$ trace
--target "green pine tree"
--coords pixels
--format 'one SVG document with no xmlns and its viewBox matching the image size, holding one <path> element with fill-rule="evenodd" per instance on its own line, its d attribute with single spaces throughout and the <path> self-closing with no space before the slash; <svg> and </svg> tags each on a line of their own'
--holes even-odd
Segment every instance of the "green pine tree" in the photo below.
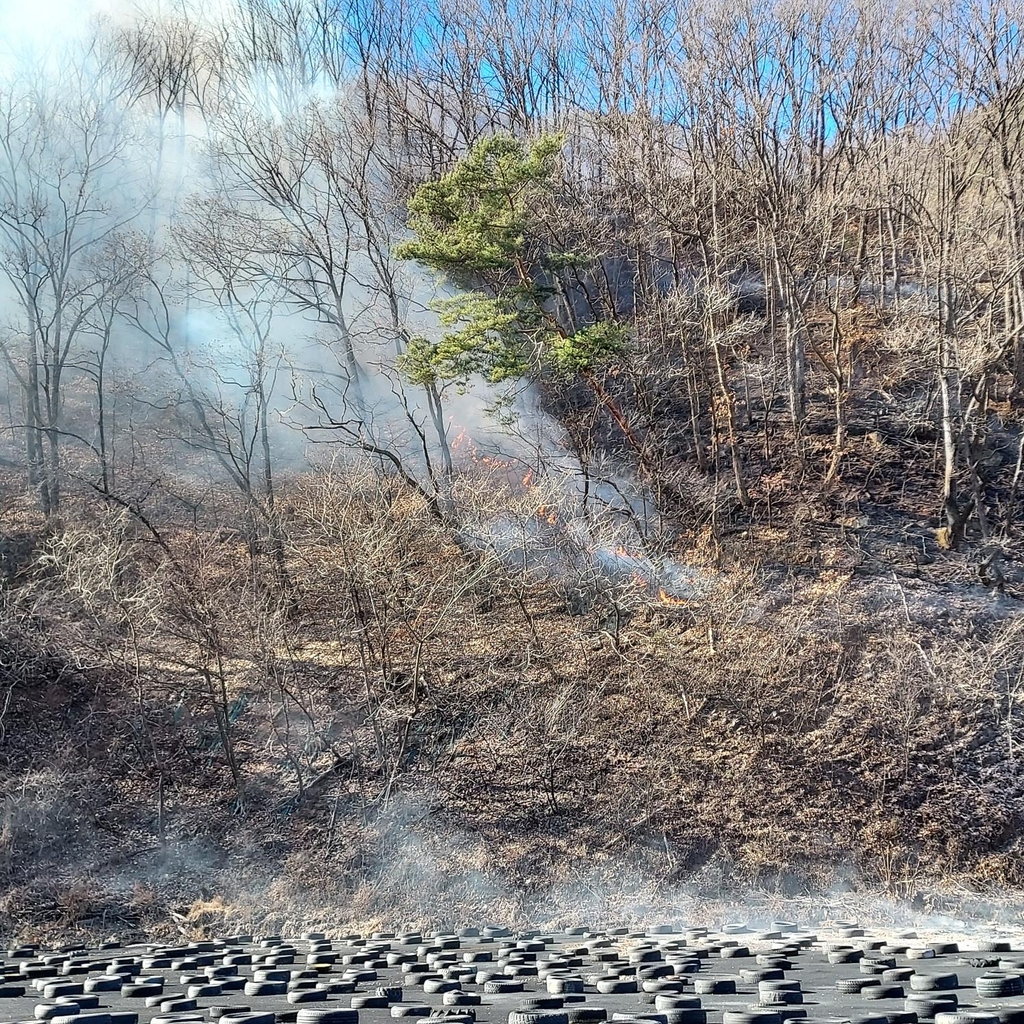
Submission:
<svg viewBox="0 0 1024 1024">
<path fill-rule="evenodd" d="M 609 319 L 569 331 L 551 310 L 552 274 L 590 261 L 586 254 L 558 252 L 528 255 L 529 239 L 538 237 L 532 212 L 538 201 L 553 197 L 558 158 L 564 141 L 561 135 L 543 135 L 530 144 L 497 134 L 481 141 L 448 173 L 419 187 L 409 203 L 409 225 L 414 237 L 397 249 L 398 257 L 419 262 L 464 289 L 464 293 L 435 305 L 444 329 L 436 342 L 422 337 L 413 338 L 401 360 L 404 372 L 417 383 L 466 382 L 477 374 L 494 383 L 549 368 L 565 376 L 581 376 L 598 389 L 606 406 L 611 401 L 594 377 L 595 372 L 624 352 L 627 336 L 623 326 Z M 612 410 L 621 425 L 625 425 L 620 412 Z"/>
</svg>

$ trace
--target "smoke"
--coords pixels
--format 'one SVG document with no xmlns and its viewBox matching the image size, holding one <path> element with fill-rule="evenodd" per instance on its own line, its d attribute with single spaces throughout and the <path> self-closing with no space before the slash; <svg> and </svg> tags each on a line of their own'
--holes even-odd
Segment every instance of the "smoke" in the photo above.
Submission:
<svg viewBox="0 0 1024 1024">
<path fill-rule="evenodd" d="M 225 851 L 206 841 L 179 841 L 163 849 L 146 851 L 131 863 L 92 879 L 97 898 L 133 905 L 152 897 L 157 915 L 170 899 L 185 934 L 217 934 L 233 928 L 295 932 L 312 928 L 334 935 L 354 929 L 457 928 L 471 924 L 555 930 L 573 927 L 649 929 L 666 925 L 678 930 L 696 926 L 745 928 L 753 933 L 775 930 L 782 921 L 806 932 L 828 931 L 841 921 L 882 934 L 913 933 L 923 941 L 942 938 L 970 945 L 972 939 L 1020 935 L 1024 922 L 1019 897 L 1014 893 L 979 895 L 951 889 L 919 892 L 909 898 L 863 888 L 850 867 L 838 863 L 831 885 L 791 879 L 787 886 L 761 888 L 727 883 L 714 863 L 680 880 L 672 877 L 664 847 L 655 839 L 648 847 L 562 857 L 548 871 L 538 872 L 527 854 L 528 846 L 512 835 L 495 847 L 473 833 L 436 821 L 430 792 L 396 797 L 369 819 L 362 830 L 359 871 L 349 875 L 334 868 L 316 871 L 311 851 L 297 851 L 282 862 L 268 858 L 265 849 L 240 847 Z"/>
<path fill-rule="evenodd" d="M 109 483 L 122 452 L 146 452 L 131 465 L 144 479 L 120 481 L 142 494 L 168 467 L 176 478 L 259 493 L 270 473 L 301 473 L 327 447 L 342 447 L 390 472 L 396 467 L 446 504 L 469 543 L 578 592 L 614 589 L 679 601 L 697 596 L 704 583 L 666 556 L 672 537 L 660 537 L 653 499 L 621 466 L 593 461 L 584 468 L 530 386 L 440 385 L 433 391 L 409 384 L 397 363 L 403 339 L 441 330 L 431 304 L 452 289 L 391 255 L 404 236 L 404 200 L 392 178 L 421 172 L 413 155 L 372 121 L 357 82 L 312 72 L 299 53 L 249 54 L 233 6 L 47 2 L 37 9 L 7 3 L 0 17 L 10 51 L 0 79 L 23 73 L 30 53 L 61 113 L 28 103 L 24 81 L 3 98 L 8 108 L 28 111 L 7 126 L 16 145 L 0 173 L 19 187 L 6 197 L 11 217 L 25 216 L 19 196 L 30 183 L 45 237 L 32 242 L 54 256 L 35 269 L 8 233 L 0 294 L 9 312 L 3 335 L 8 405 L 7 462 L 57 457 L 24 451 L 38 422 L 21 422 L 16 405 L 32 406 L 30 365 L 34 362 L 65 387 L 57 403 L 61 445 L 58 471 Z M 37 275 L 76 282 L 75 298 L 38 296 L 32 281 Z M 69 167 L 87 213 L 70 214 L 56 185 Z M 62 140 L 85 140 L 79 153 L 67 151 Z M 483 493 L 498 480 L 500 503 Z M 59 115 L 60 131 L 46 130 Z"/>
</svg>

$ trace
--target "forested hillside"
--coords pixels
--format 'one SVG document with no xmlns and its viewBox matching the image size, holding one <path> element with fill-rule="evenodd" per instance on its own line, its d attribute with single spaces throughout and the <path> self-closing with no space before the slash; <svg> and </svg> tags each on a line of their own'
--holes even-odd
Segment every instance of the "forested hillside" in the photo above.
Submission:
<svg viewBox="0 0 1024 1024">
<path fill-rule="evenodd" d="M 609 916 L 723 891 L 818 892 L 840 885 L 922 900 L 927 893 L 1017 890 L 1023 879 L 1024 782 L 1017 767 L 1024 678 L 1022 495 L 1024 383 L 1024 55 L 1019 4 L 815 4 L 442 0 L 183 0 L 0 13 L 0 914 L 13 935 L 48 929 L 134 930 L 162 920 L 281 922 L 343 914 L 365 921 L 430 921 L 440 903 L 507 922 L 583 904 Z"/>
</svg>

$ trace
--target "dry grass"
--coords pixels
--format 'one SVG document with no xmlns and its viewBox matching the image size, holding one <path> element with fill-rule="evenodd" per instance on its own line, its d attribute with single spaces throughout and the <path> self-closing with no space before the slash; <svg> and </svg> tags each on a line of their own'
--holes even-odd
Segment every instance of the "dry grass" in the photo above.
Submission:
<svg viewBox="0 0 1024 1024">
<path fill-rule="evenodd" d="M 933 577 L 864 573 L 860 543 L 801 527 L 737 538 L 698 565 L 710 587 L 702 597 L 670 605 L 621 580 L 519 568 L 493 551 L 461 550 L 419 502 L 397 487 L 336 471 L 305 480 L 288 495 L 290 604 L 275 599 L 264 572 L 216 523 L 170 524 L 162 550 L 125 517 L 84 515 L 40 550 L 9 594 L 3 637 L 9 661 L 25 668 L 6 687 L 2 773 L 9 804 L 0 838 L 7 893 L 0 906 L 13 931 L 177 929 L 193 935 L 226 927 L 497 921 L 562 923 L 702 913 L 729 893 L 758 891 L 763 906 L 853 884 L 900 900 L 931 891 L 995 891 L 1020 885 L 1024 796 L 1017 780 L 1021 630 L 1009 606 L 985 597 L 940 565 Z M 28 656 L 43 635 L 53 641 L 45 664 Z M 74 796 L 74 835 L 57 809 Z"/>
</svg>

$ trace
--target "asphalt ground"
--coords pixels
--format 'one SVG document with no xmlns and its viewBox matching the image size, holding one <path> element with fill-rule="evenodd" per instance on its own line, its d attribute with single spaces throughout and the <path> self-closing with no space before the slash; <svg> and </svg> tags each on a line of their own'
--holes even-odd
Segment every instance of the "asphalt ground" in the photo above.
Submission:
<svg viewBox="0 0 1024 1024">
<path fill-rule="evenodd" d="M 481 934 L 348 935 L 339 938 L 227 936 L 210 942 L 97 948 L 11 949 L 3 959 L 0 987 L 0 1023 L 79 1016 L 82 1024 L 135 1024 L 175 1024 L 224 1018 L 223 1024 L 292 1024 L 300 1011 L 348 1010 L 381 988 L 402 988 L 385 996 L 386 1006 L 358 1006 L 357 1016 L 323 1024 L 390 1024 L 402 1016 L 468 1013 L 480 1024 L 581 1024 L 585 1020 L 636 1018 L 648 1024 L 783 1024 L 787 1021 L 848 1021 L 863 1024 L 998 1024 L 1024 1024 L 1024 941 L 945 943 L 922 940 L 910 933 L 865 934 L 852 925 L 838 925 L 809 932 L 780 922 L 771 932 L 749 932 L 734 926 L 719 931 L 655 929 L 652 933 L 579 929 L 559 934 L 480 929 Z M 1023 993 L 991 999 L 978 994 L 975 979 L 994 970 L 1006 972 L 1006 989 Z M 251 987 L 260 971 L 280 972 L 275 992 L 256 994 Z M 551 1002 L 543 1007 L 527 1006 L 537 1018 L 508 1018 L 538 996 Z M 868 990 L 850 994 L 836 989 L 843 978 L 868 983 Z M 522 991 L 489 992 L 507 984 L 522 985 Z M 274 1015 L 257 1018 L 235 1015 L 235 1011 Z M 942 1005 L 923 1003 L 920 998 L 948 1000 Z M 297 1024 L 317 1024 L 305 1012 Z M 786 996 L 766 992 L 767 988 L 789 990 Z M 687 1001 L 670 1008 L 665 998 Z M 477 1005 L 448 1005 L 467 998 Z M 741 1019 L 736 1011 L 759 1015 Z"/>
</svg>

